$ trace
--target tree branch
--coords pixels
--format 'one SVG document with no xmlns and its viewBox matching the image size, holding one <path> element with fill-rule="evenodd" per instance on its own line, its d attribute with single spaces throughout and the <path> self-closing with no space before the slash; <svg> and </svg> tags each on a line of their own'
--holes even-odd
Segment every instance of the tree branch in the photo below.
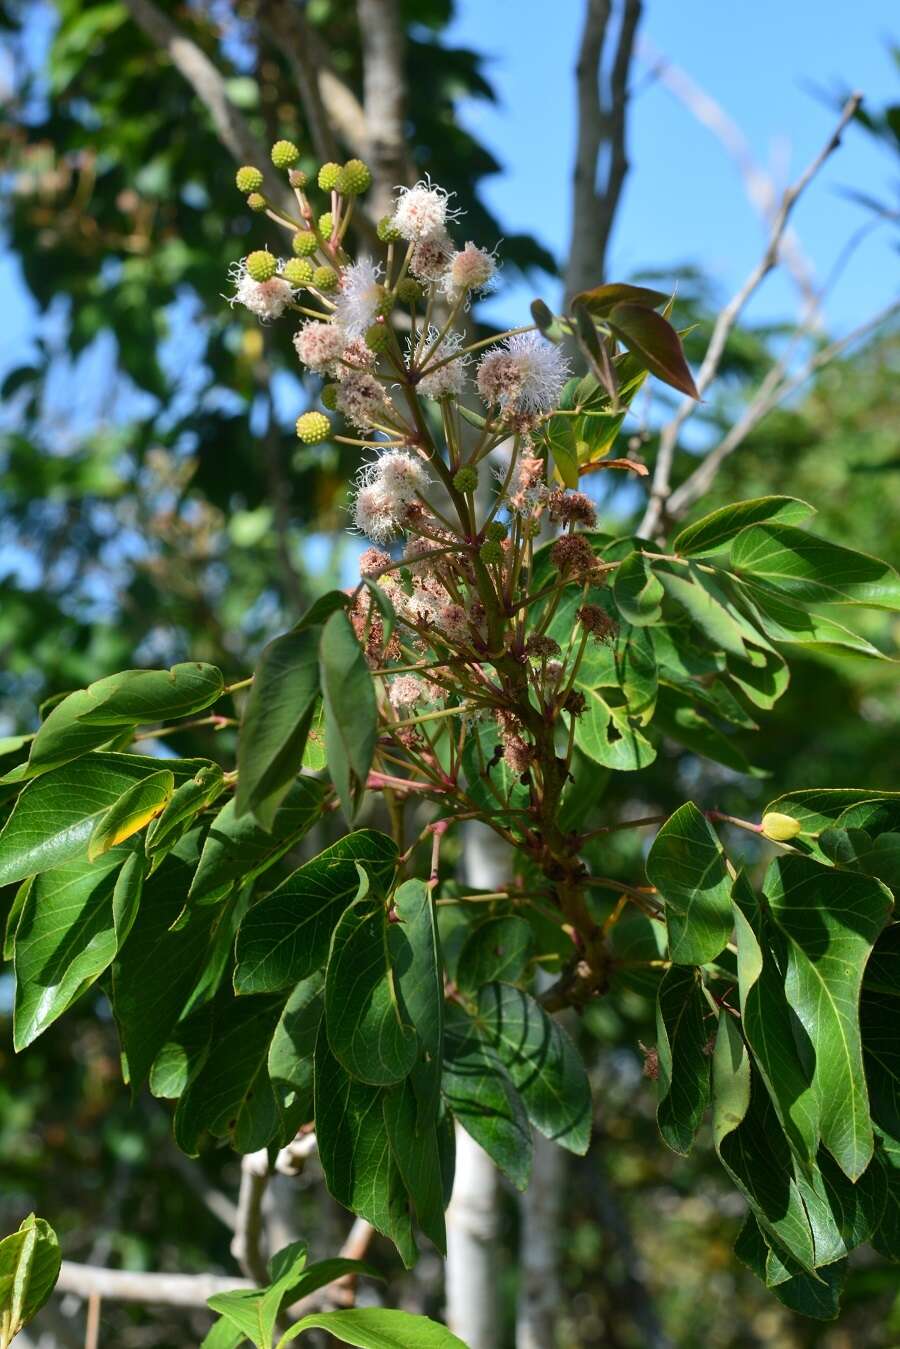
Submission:
<svg viewBox="0 0 900 1349">
<path fill-rule="evenodd" d="M 370 201 L 372 213 L 378 218 L 390 212 L 394 188 L 410 181 L 410 168 L 406 151 L 405 122 L 406 85 L 405 76 L 405 34 L 396 0 L 357 0 L 357 6 L 363 58 L 363 107 L 367 130 L 367 156 L 374 180 Z"/>
<path fill-rule="evenodd" d="M 273 169 L 266 149 L 256 137 L 243 115 L 229 99 L 223 77 L 212 61 L 193 40 L 184 36 L 152 0 L 125 0 L 125 5 L 135 22 L 157 47 L 167 55 L 207 110 L 219 139 L 238 164 L 254 164 L 263 172 L 266 192 L 271 200 L 290 209 L 295 205 L 293 197 Z"/>
<path fill-rule="evenodd" d="M 74 1294 L 85 1299 L 93 1295 L 110 1300 L 192 1307 L 205 1307 L 208 1298 L 214 1294 L 242 1288 L 251 1289 L 257 1285 L 245 1279 L 204 1274 L 151 1273 L 116 1270 L 63 1260 L 60 1275 L 54 1291 Z"/>
<path fill-rule="evenodd" d="M 231 1253 L 245 1274 L 258 1285 L 264 1285 L 269 1281 L 265 1257 L 262 1250 L 263 1223 L 262 1204 L 269 1178 L 269 1163 L 267 1149 L 243 1155 L 241 1166 L 241 1177 L 234 1234 L 230 1247 Z"/>
<path fill-rule="evenodd" d="M 697 388 L 701 396 L 715 378 L 730 334 L 750 298 L 778 262 L 781 243 L 794 206 L 830 156 L 839 146 L 843 131 L 855 114 L 861 102 L 861 95 L 855 93 L 847 100 L 835 129 L 824 146 L 792 185 L 785 190 L 774 218 L 764 253 L 733 297 L 718 315 L 707 351 L 696 380 Z M 662 429 L 648 505 L 637 531 L 638 537 L 650 537 L 658 531 L 671 491 L 671 471 L 680 428 L 698 405 L 694 399 L 685 397 L 672 418 Z"/>
</svg>

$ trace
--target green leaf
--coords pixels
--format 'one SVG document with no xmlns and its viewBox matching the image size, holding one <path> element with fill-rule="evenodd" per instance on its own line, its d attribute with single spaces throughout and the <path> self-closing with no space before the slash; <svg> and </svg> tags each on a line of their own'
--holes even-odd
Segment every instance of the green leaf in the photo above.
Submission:
<svg viewBox="0 0 900 1349">
<path fill-rule="evenodd" d="M 606 317 L 611 331 L 659 379 L 692 398 L 699 399 L 699 394 L 684 356 L 680 340 L 674 328 L 661 315 L 639 303 L 625 301 L 615 304 Z"/>
<path fill-rule="evenodd" d="M 15 948 L 16 986 L 14 1020 L 14 1044 L 18 1053 L 42 1034 L 111 963 L 118 949 L 112 903 L 117 873 L 128 853 L 124 848 L 94 863 L 72 862 L 38 876 L 28 893 L 17 930 Z"/>
<path fill-rule="evenodd" d="M 804 1316 L 825 1320 L 835 1319 L 840 1309 L 840 1296 L 846 1275 L 847 1265 L 845 1260 L 834 1262 L 809 1275 L 798 1267 L 784 1280 L 773 1284 L 769 1282 L 769 1269 L 787 1272 L 784 1261 L 768 1244 L 752 1212 L 747 1217 L 735 1244 L 735 1254 L 788 1307 Z"/>
<path fill-rule="evenodd" d="M 709 1099 L 710 1067 L 708 1044 L 710 1037 L 704 1019 L 709 1010 L 695 972 L 673 966 L 665 972 L 657 992 L 657 1050 L 659 1065 L 657 1122 L 664 1140 L 670 1148 L 684 1156 L 689 1153 Z"/>
<path fill-rule="evenodd" d="M 321 968 L 328 955 L 332 933 L 343 911 L 355 896 L 359 885 L 357 862 L 367 872 L 374 893 L 385 893 L 394 874 L 397 851 L 395 843 L 385 835 L 373 830 L 361 830 L 343 837 L 289 876 L 279 887 L 250 908 L 238 931 L 234 983 L 237 993 L 269 992 L 287 988 Z"/>
<path fill-rule="evenodd" d="M 521 1097 L 531 1123 L 544 1135 L 572 1152 L 583 1155 L 589 1146 L 592 1126 L 592 1104 L 590 1088 L 582 1059 L 565 1030 L 527 993 L 511 985 L 496 983 L 483 987 L 479 994 L 475 1022 L 478 1032 L 503 1066 Z"/>
<path fill-rule="evenodd" d="M 900 793 L 884 792 L 863 788 L 809 788 L 783 794 L 768 804 L 762 814 L 777 813 L 786 814 L 800 823 L 803 835 L 817 835 L 837 821 L 855 827 L 867 827 L 867 819 L 858 816 L 851 821 L 844 818 L 846 812 L 867 809 L 877 810 L 883 806 L 900 809 Z"/>
<path fill-rule="evenodd" d="M 260 827 L 266 831 L 272 828 L 277 810 L 300 769 L 305 745 L 319 691 L 318 650 L 318 631 L 309 628 L 290 632 L 274 640 L 262 652 L 243 714 L 238 744 L 238 783 L 234 806 L 236 819 L 252 813 Z"/>
<path fill-rule="evenodd" d="M 744 577 L 737 577 L 738 597 L 743 599 L 751 617 L 769 639 L 780 643 L 809 646 L 813 648 L 840 652 L 848 650 L 879 659 L 886 659 L 877 647 L 830 617 L 812 612 L 806 607 L 799 605 L 765 585 L 756 584 Z"/>
<path fill-rule="evenodd" d="M 465 1345 L 445 1327 L 424 1316 L 420 1316 L 401 1311 L 371 1308 L 352 1309 L 310 1314 L 304 1317 L 287 1331 L 279 1343 L 278 1349 L 308 1329 L 322 1329 L 339 1341 L 364 1349 L 457 1349 L 466 1349 Z"/>
<path fill-rule="evenodd" d="M 367 896 L 368 883 L 365 877 L 365 888 L 361 896 L 346 909 L 334 929 L 326 974 L 325 1011 L 328 1040 L 335 1057 L 352 1077 L 371 1085 L 384 1086 L 398 1082 L 408 1075 L 417 1059 L 419 1043 L 413 1023 L 399 993 L 397 971 L 412 960 L 408 942 L 397 924 L 389 923 L 383 901 Z"/>
<path fill-rule="evenodd" d="M 807 1035 L 815 1056 L 810 1084 L 818 1104 L 821 1140 L 847 1176 L 856 1181 L 872 1159 L 873 1139 L 862 1056 L 858 1012 L 861 985 L 866 961 L 887 917 L 891 900 L 879 882 L 854 873 L 834 871 L 799 855 L 778 858 L 770 867 L 763 886 L 773 921 L 788 943 L 784 984 L 788 1001 Z"/>
<path fill-rule="evenodd" d="M 384 1091 L 349 1078 L 330 1050 L 324 1024 L 317 1039 L 315 1062 L 315 1118 L 319 1152 L 328 1189 L 335 1199 L 356 1214 L 367 1219 L 376 1229 L 393 1240 L 407 1268 L 415 1262 L 416 1253 L 406 1191 L 389 1143 L 383 1112 Z"/>
<path fill-rule="evenodd" d="M 213 666 L 197 662 L 174 665 L 171 670 L 129 670 L 100 680 L 66 697 L 52 709 L 33 741 L 26 775 L 31 777 L 62 765 L 105 743 L 123 729 L 186 715 L 206 708 L 220 697 L 224 686 L 222 673 Z"/>
<path fill-rule="evenodd" d="M 705 818 L 693 803 L 687 802 L 662 826 L 650 850 L 646 864 L 647 877 L 665 900 L 671 959 L 677 964 L 701 965 L 715 958 L 726 945 L 732 928 L 731 887 L 724 854 L 717 836 Z"/>
<path fill-rule="evenodd" d="M 722 764 L 737 772 L 760 777 L 762 772 L 748 761 L 733 738 L 719 729 L 690 700 L 704 694 L 699 686 L 686 692 L 681 687 L 677 689 L 663 684 L 659 691 L 654 725 L 673 740 L 695 753 L 714 762 Z"/>
<path fill-rule="evenodd" d="M 442 1089 L 448 1105 L 459 1123 L 488 1154 L 499 1168 L 520 1191 L 526 1188 L 530 1177 L 533 1152 L 532 1134 L 522 1102 L 506 1072 L 493 1053 L 480 1037 L 474 1023 L 458 1005 L 448 1004 L 445 1014 L 445 1054 Z"/>
<path fill-rule="evenodd" d="M 154 1060 L 149 1077 L 149 1089 L 156 1098 L 176 1100 L 183 1094 L 191 1077 L 199 1070 L 207 1055 L 212 1035 L 213 1017 L 212 1003 L 205 1003 L 198 1006 L 178 1023 Z"/>
<path fill-rule="evenodd" d="M 198 867 L 190 889 L 191 905 L 213 903 L 229 892 L 236 883 L 247 884 L 276 863 L 299 842 L 321 815 L 325 789 L 322 783 L 310 778 L 299 778 L 291 786 L 268 829 L 263 829 L 250 814 L 238 817 L 235 800 L 228 801 L 213 820 L 205 840 Z"/>
<path fill-rule="evenodd" d="M 620 564 L 615 573 L 613 587 L 614 599 L 621 615 L 627 622 L 641 626 L 658 623 L 662 612 L 661 604 L 664 593 L 662 585 L 642 552 L 636 550 L 627 556 Z"/>
<path fill-rule="evenodd" d="M 880 1254 L 895 1262 L 900 1262 L 900 1142 L 886 1138 L 876 1157 L 880 1159 L 885 1193 L 885 1206 L 879 1222 L 871 1238 L 871 1244 Z"/>
<path fill-rule="evenodd" d="M 126 1078 L 137 1092 L 160 1051 L 173 1034 L 207 957 L 214 931 L 224 916 L 220 910 L 197 910 L 186 924 L 173 931 L 174 924 L 183 907 L 197 857 L 198 836 L 195 832 L 180 841 L 144 886 L 144 899 L 127 941 L 118 952 L 112 967 L 111 1000 L 123 1050 Z"/>
<path fill-rule="evenodd" d="M 724 506 L 704 516 L 681 530 L 672 541 L 672 551 L 680 555 L 700 557 L 717 553 L 745 527 L 765 521 L 794 525 L 814 512 L 814 508 L 800 499 L 783 496 L 765 496 Z"/>
<path fill-rule="evenodd" d="M 97 820 L 134 784 L 159 771 L 160 759 L 141 756 L 109 753 L 93 753 L 75 764 L 64 765 L 43 775 L 27 785 L 20 795 L 0 836 L 0 885 L 10 884 L 77 859 L 86 859 L 88 842 Z M 173 773 L 176 783 L 184 782 L 209 764 L 202 760 L 166 760 L 166 770 Z"/>
<path fill-rule="evenodd" d="M 31 1213 L 25 1218 L 16 1232 L 0 1241 L 0 1345 L 5 1347 L 36 1314 L 47 1301 L 57 1281 L 61 1262 L 60 1250 L 56 1234 L 47 1222 Z"/>
<path fill-rule="evenodd" d="M 281 1110 L 267 1072 L 268 1050 L 285 1003 L 284 996 L 260 996 L 235 999 L 227 994 L 215 1007 L 212 1038 L 209 1054 L 181 1097 L 175 1113 L 175 1138 L 181 1150 L 196 1156 L 203 1133 L 228 1139 L 238 1153 L 256 1151 L 274 1140 L 283 1143 Z"/>
<path fill-rule="evenodd" d="M 900 609 L 900 578 L 893 568 L 873 557 L 837 545 L 788 525 L 754 525 L 738 534 L 731 548 L 731 563 L 736 571 L 763 579 L 779 590 L 799 600 L 840 604 L 857 604 L 894 610 Z"/>
<path fill-rule="evenodd" d="M 336 612 L 324 623 L 319 650 L 321 683 L 326 720 L 326 744 L 329 770 L 347 819 L 352 822 L 358 809 L 374 753 L 377 724 L 377 707 L 373 681 L 363 652 L 345 612 Z"/>
<path fill-rule="evenodd" d="M 900 925 L 895 923 L 885 929 L 879 938 L 865 971 L 860 1007 L 860 1019 L 864 1060 L 873 1123 L 900 1149 L 900 1038 L 897 1033 L 900 1010 Z"/>
<path fill-rule="evenodd" d="M 405 943 L 404 959 L 397 965 L 396 972 L 402 999 L 419 1039 L 421 1050 L 420 1058 L 413 1071 L 412 1081 L 419 1104 L 419 1117 L 421 1125 L 432 1124 L 436 1118 L 440 1099 L 441 1068 L 443 1057 L 443 1025 L 444 1007 L 443 968 L 432 888 L 419 880 L 413 879 L 406 882 L 395 891 L 393 898 L 394 909 Z"/>
<path fill-rule="evenodd" d="M 586 698 L 586 708 L 576 720 L 575 731 L 575 742 L 581 751 L 596 762 L 617 771 L 635 771 L 648 766 L 656 759 L 656 749 L 642 733 L 635 718 L 630 717 L 627 708 L 612 706 L 602 695 L 597 687 L 582 688 Z"/>
<path fill-rule="evenodd" d="M 711 588 L 711 584 L 693 566 L 676 575 L 662 568 L 656 568 L 656 574 L 665 591 L 689 616 L 714 647 L 742 659 L 747 659 L 748 653 L 745 638 L 753 633 L 749 625 L 736 610 L 727 606 Z"/>
<path fill-rule="evenodd" d="M 383 1094 L 384 1120 L 394 1159 L 415 1209 L 419 1225 L 442 1254 L 446 1255 L 446 1238 L 441 1170 L 436 1125 L 432 1122 L 420 1123 L 418 1104 L 412 1081 L 408 1078 Z"/>
<path fill-rule="evenodd" d="M 220 765 L 211 765 L 177 787 L 171 799 L 162 812 L 149 826 L 145 841 L 147 854 L 158 853 L 166 842 L 171 847 L 186 829 L 190 827 L 196 815 L 214 801 L 224 790 L 224 775 Z"/>
<path fill-rule="evenodd" d="M 717 1148 L 727 1136 L 742 1123 L 750 1104 L 751 1082 L 751 1070 L 749 1054 L 736 1020 L 726 1008 L 720 1012 L 712 1063 L 712 1118 L 714 1138 Z"/>
<path fill-rule="evenodd" d="M 324 1010 L 324 991 L 322 973 L 318 973 L 300 981 L 290 995 L 274 1033 L 268 1053 L 268 1074 L 285 1122 L 284 1133 L 292 1136 L 300 1126 L 313 1118 L 314 1110 L 313 1086 L 315 1045 Z"/>
<path fill-rule="evenodd" d="M 88 842 L 87 855 L 89 861 L 94 861 L 116 846 L 136 834 L 161 813 L 172 797 L 174 790 L 174 775 L 164 768 L 133 784 L 96 822 Z"/>
<path fill-rule="evenodd" d="M 489 918 L 478 925 L 467 938 L 460 952 L 455 982 L 463 992 L 477 993 L 484 984 L 492 982 L 517 983 L 523 976 L 534 947 L 532 930 L 529 922 L 513 913 Z"/>
</svg>

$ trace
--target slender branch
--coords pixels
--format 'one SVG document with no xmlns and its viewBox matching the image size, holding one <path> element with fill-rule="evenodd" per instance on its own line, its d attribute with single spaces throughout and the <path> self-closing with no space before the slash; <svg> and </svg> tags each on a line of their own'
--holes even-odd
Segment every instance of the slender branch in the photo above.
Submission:
<svg viewBox="0 0 900 1349">
<path fill-rule="evenodd" d="M 374 178 L 370 201 L 372 213 L 378 218 L 390 211 L 394 188 L 410 180 L 410 166 L 406 150 L 405 121 L 406 84 L 405 73 L 405 35 L 397 0 L 356 0 L 363 57 L 363 107 L 367 130 L 367 156 Z"/>
<path fill-rule="evenodd" d="M 246 1279 L 205 1274 L 148 1273 L 110 1269 L 63 1260 L 55 1293 L 71 1293 L 83 1299 L 95 1295 L 108 1300 L 175 1306 L 206 1307 L 207 1299 L 215 1294 L 241 1288 L 252 1289 L 257 1285 Z"/>
<path fill-rule="evenodd" d="M 268 1275 L 262 1249 L 263 1224 L 262 1205 L 270 1174 L 267 1149 L 262 1149 L 256 1152 L 244 1155 L 242 1159 L 241 1178 L 234 1235 L 230 1247 L 231 1253 L 246 1275 L 260 1285 L 267 1284 Z"/>
<path fill-rule="evenodd" d="M 862 96 L 854 93 L 844 105 L 836 127 L 823 147 L 796 180 L 783 193 L 763 254 L 732 298 L 718 315 L 707 351 L 695 381 L 701 397 L 716 376 L 729 336 L 749 300 L 763 281 L 778 263 L 782 241 L 791 214 L 798 200 L 839 145 L 844 130 L 860 106 Z M 698 405 L 694 399 L 685 397 L 671 419 L 662 429 L 648 505 L 637 531 L 639 537 L 650 537 L 658 531 L 671 491 L 671 472 L 680 428 Z"/>
<path fill-rule="evenodd" d="M 309 25 L 301 8 L 287 0 L 262 0 L 258 8 L 258 17 L 261 28 L 273 45 L 283 52 L 297 87 L 303 107 L 307 131 L 316 156 L 323 161 L 335 160 L 339 155 L 336 137 L 323 100 L 321 81 L 313 51 Z"/>
</svg>

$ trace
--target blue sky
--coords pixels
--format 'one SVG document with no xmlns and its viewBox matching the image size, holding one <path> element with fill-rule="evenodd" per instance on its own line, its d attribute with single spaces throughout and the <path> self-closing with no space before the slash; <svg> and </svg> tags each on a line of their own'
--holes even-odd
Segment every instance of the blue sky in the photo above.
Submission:
<svg viewBox="0 0 900 1349">
<path fill-rule="evenodd" d="M 646 0 L 642 29 L 645 38 L 716 99 L 743 131 L 758 162 L 775 173 L 781 183 L 797 174 L 825 141 L 836 117 L 813 92 L 858 87 L 874 109 L 898 97 L 897 72 L 889 51 L 888 7 L 878 0 L 718 0 Z M 474 101 L 462 109 L 462 118 L 494 151 L 507 170 L 487 187 L 491 204 L 509 229 L 531 229 L 558 254 L 564 253 L 570 229 L 570 178 L 575 132 L 573 71 L 583 11 L 581 0 L 460 0 L 451 39 L 489 54 L 488 72 L 500 95 L 497 107 Z M 638 95 L 633 102 L 630 143 L 632 164 L 610 259 L 610 275 L 619 280 L 640 269 L 699 262 L 725 292 L 735 289 L 759 254 L 763 235 L 759 219 L 747 201 L 738 172 L 718 142 L 659 83 L 646 82 L 647 64 L 637 65 Z M 804 249 L 822 280 L 865 215 L 839 195 L 843 185 L 886 197 L 898 170 L 861 130 L 853 129 L 796 210 L 795 223 Z M 854 257 L 825 309 L 830 327 L 844 332 L 882 305 L 897 285 L 897 256 L 886 228 L 871 235 Z M 772 276 L 751 310 L 756 318 L 788 318 L 796 309 L 796 291 L 790 283 Z M 524 288 L 494 303 L 496 315 L 514 317 L 531 294 Z"/>
</svg>

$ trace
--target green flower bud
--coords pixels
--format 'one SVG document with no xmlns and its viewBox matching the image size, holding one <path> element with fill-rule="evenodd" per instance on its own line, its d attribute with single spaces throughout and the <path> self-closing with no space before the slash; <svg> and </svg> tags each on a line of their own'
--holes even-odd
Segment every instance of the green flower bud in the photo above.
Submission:
<svg viewBox="0 0 900 1349">
<path fill-rule="evenodd" d="M 261 283 L 266 282 L 276 275 L 277 269 L 277 259 L 267 250 L 256 250 L 248 255 L 246 262 L 247 272 L 254 281 Z"/>
<path fill-rule="evenodd" d="M 502 559 L 503 555 L 501 544 L 498 540 L 489 539 L 483 543 L 479 549 L 479 556 L 484 563 L 489 564 L 499 563 Z"/>
<path fill-rule="evenodd" d="M 408 305 L 419 302 L 424 297 L 424 290 L 420 283 L 413 278 L 405 277 L 398 284 L 396 288 L 396 294 L 399 301 Z"/>
<path fill-rule="evenodd" d="M 338 277 L 336 271 L 332 268 L 328 266 L 319 266 L 314 271 L 311 284 L 317 289 L 323 293 L 332 292 L 337 288 L 338 282 Z"/>
<path fill-rule="evenodd" d="M 377 353 L 383 352 L 390 343 L 390 331 L 385 323 L 375 323 L 368 328 L 365 334 L 365 342 L 369 349 Z"/>
<path fill-rule="evenodd" d="M 276 142 L 271 148 L 271 157 L 273 165 L 279 169 L 289 169 L 296 163 L 300 155 L 298 147 L 290 141 L 282 139 Z"/>
<path fill-rule="evenodd" d="M 381 317 L 387 317 L 392 311 L 395 306 L 396 301 L 396 297 L 393 292 L 387 290 L 382 286 L 378 286 L 379 297 L 376 309 L 376 313 Z"/>
<path fill-rule="evenodd" d="M 311 282 L 314 272 L 314 267 L 308 258 L 292 258 L 285 263 L 282 273 L 284 279 L 288 281 L 291 286 L 299 288 L 307 286 Z"/>
<path fill-rule="evenodd" d="M 299 439 L 306 444 L 314 444 L 322 442 L 329 436 L 331 427 L 329 420 L 323 413 L 316 411 L 309 411 L 298 417 L 296 424 L 296 432 Z"/>
<path fill-rule="evenodd" d="M 317 223 L 318 229 L 323 239 L 327 241 L 330 237 L 332 233 L 334 224 L 332 212 L 324 212 L 319 217 Z"/>
<path fill-rule="evenodd" d="M 306 257 L 310 256 L 316 252 L 318 246 L 318 242 L 313 231 L 309 230 L 296 232 L 292 239 L 292 248 L 295 255 L 299 257 Z"/>
<path fill-rule="evenodd" d="M 469 466 L 464 466 L 457 471 L 452 480 L 454 488 L 460 492 L 472 492 L 476 490 L 478 483 L 478 474 L 476 468 Z"/>
<path fill-rule="evenodd" d="M 291 188 L 303 190 L 306 186 L 308 181 L 308 176 L 305 171 L 295 168 L 289 169 L 288 180 Z"/>
<path fill-rule="evenodd" d="M 235 180 L 237 188 L 241 193 L 246 194 L 257 191 L 262 187 L 264 181 L 262 172 L 254 166 L 242 166 L 236 171 Z"/>
<path fill-rule="evenodd" d="M 794 818 L 778 812 L 770 812 L 763 816 L 761 824 L 761 831 L 766 838 L 778 842 L 787 842 L 801 833 L 801 823 Z"/>
<path fill-rule="evenodd" d="M 340 173 L 337 184 L 338 191 L 347 196 L 354 196 L 363 193 L 372 185 L 372 175 L 370 169 L 361 159 L 350 159 L 346 163 Z"/>
<path fill-rule="evenodd" d="M 326 162 L 320 169 L 317 178 L 318 186 L 325 191 L 332 191 L 337 185 L 338 179 L 342 170 L 340 165 L 334 162 Z"/>
<path fill-rule="evenodd" d="M 340 391 L 340 386 L 336 383 L 329 383 L 324 386 L 320 395 L 321 401 L 326 408 L 333 411 L 337 406 L 337 398 Z"/>
<path fill-rule="evenodd" d="M 506 539 L 508 533 L 508 529 L 506 525 L 499 521 L 493 520 L 486 530 L 486 537 L 490 540 L 501 542 Z"/>
<path fill-rule="evenodd" d="M 391 216 L 384 216 L 379 221 L 377 225 L 377 234 L 380 241 L 387 243 L 397 241 L 402 237 L 399 230 L 393 223 Z"/>
<path fill-rule="evenodd" d="M 259 193 L 253 192 L 248 195 L 246 201 L 248 208 L 258 213 L 265 211 L 267 203 L 265 197 Z"/>
</svg>

